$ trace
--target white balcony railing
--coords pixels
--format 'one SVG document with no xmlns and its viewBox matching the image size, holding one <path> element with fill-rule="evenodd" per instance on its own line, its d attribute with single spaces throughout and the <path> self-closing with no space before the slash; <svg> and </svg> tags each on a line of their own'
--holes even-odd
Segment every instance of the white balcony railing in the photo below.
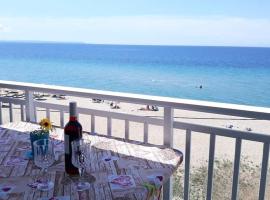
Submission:
<svg viewBox="0 0 270 200">
<path fill-rule="evenodd" d="M 184 199 L 189 200 L 190 185 L 189 181 L 190 175 L 190 165 L 191 137 L 194 131 L 211 135 L 210 136 L 208 167 L 207 192 L 206 196 L 208 200 L 212 198 L 212 191 L 214 163 L 216 136 L 230 137 L 235 139 L 235 148 L 234 163 L 233 180 L 231 196 L 233 200 L 237 199 L 238 190 L 240 158 L 241 156 L 241 145 L 243 140 L 255 141 L 263 143 L 263 149 L 261 173 L 259 191 L 258 195 L 260 200 L 264 199 L 266 188 L 266 180 L 268 167 L 269 153 L 270 135 L 265 134 L 228 129 L 176 121 L 174 119 L 174 110 L 179 109 L 226 115 L 265 120 L 270 120 L 270 109 L 257 107 L 199 101 L 179 99 L 173 98 L 131 94 L 76 88 L 35 84 L 16 82 L 4 81 L 0 81 L 0 88 L 5 88 L 24 91 L 26 97 L 19 99 L 11 98 L 4 96 L 0 96 L 0 124 L 3 124 L 2 104 L 7 102 L 9 111 L 9 122 L 13 121 L 13 110 L 14 105 L 19 105 L 20 111 L 20 116 L 22 121 L 36 122 L 37 118 L 36 113 L 37 107 L 46 109 L 46 116 L 50 119 L 51 110 L 56 110 L 59 112 L 60 126 L 64 127 L 64 113 L 68 111 L 68 105 L 63 105 L 34 101 L 33 96 L 34 92 L 54 94 L 62 94 L 77 97 L 93 98 L 107 100 L 147 105 L 156 105 L 164 109 L 162 119 L 109 111 L 86 108 L 78 108 L 78 114 L 91 115 L 91 133 L 95 133 L 95 117 L 99 116 L 107 118 L 107 135 L 112 136 L 112 119 L 120 119 L 125 121 L 125 132 L 124 137 L 129 140 L 130 122 L 138 122 L 143 124 L 143 141 L 148 143 L 148 129 L 149 125 L 157 125 L 163 127 L 163 139 L 164 145 L 171 146 L 173 141 L 173 129 L 180 129 L 186 131 L 185 162 L 184 166 L 185 170 L 184 185 Z M 169 199 L 171 194 L 171 187 L 169 182 L 164 186 L 164 199 Z"/>
</svg>

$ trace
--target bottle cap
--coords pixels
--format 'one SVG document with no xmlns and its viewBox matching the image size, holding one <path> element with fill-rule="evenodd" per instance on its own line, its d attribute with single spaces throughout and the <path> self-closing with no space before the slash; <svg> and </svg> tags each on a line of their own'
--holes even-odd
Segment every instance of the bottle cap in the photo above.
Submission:
<svg viewBox="0 0 270 200">
<path fill-rule="evenodd" d="M 77 103 L 75 102 L 70 102 L 69 105 L 69 110 L 70 116 L 73 116 L 77 117 Z"/>
</svg>

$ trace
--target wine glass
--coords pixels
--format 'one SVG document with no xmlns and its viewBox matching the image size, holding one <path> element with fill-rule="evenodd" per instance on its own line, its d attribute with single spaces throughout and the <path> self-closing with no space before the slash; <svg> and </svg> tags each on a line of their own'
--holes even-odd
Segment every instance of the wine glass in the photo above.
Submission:
<svg viewBox="0 0 270 200">
<path fill-rule="evenodd" d="M 91 141 L 86 139 L 78 139 L 71 142 L 72 149 L 72 164 L 76 167 L 78 168 L 80 177 L 78 182 L 76 185 L 77 192 L 78 191 L 82 191 L 86 190 L 90 188 L 90 184 L 82 179 L 84 176 L 85 168 L 90 165 L 90 163 Z"/>
<path fill-rule="evenodd" d="M 48 179 L 47 174 L 47 168 L 53 164 L 55 159 L 53 146 L 53 142 L 49 139 L 42 139 L 38 140 L 33 143 L 34 149 L 34 164 L 42 169 L 42 174 L 40 180 L 36 181 L 38 182 L 37 188 L 42 191 L 47 191 L 53 188 L 54 187 L 54 183 Z"/>
</svg>

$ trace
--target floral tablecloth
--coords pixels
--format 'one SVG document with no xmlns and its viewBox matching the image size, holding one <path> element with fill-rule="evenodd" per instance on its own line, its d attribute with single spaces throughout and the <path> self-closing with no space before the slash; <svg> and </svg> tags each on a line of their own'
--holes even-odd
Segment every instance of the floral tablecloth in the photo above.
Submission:
<svg viewBox="0 0 270 200">
<path fill-rule="evenodd" d="M 95 176 L 96 180 L 91 186 L 90 190 L 82 192 L 75 191 L 74 183 L 77 177 L 68 177 L 64 172 L 63 129 L 57 129 L 50 137 L 54 140 L 56 160 L 53 166 L 49 168 L 49 177 L 55 184 L 55 188 L 47 192 L 38 191 L 35 187 L 36 177 L 40 173 L 40 169 L 36 167 L 33 161 L 27 157 L 27 153 L 31 149 L 29 137 L 29 132 L 38 126 L 32 123 L 17 122 L 0 126 L 0 199 L 54 199 L 78 199 L 91 199 L 95 200 L 104 199 L 149 199 L 154 197 L 157 199 L 159 195 L 157 190 L 152 192 L 150 185 L 155 185 L 158 190 L 160 186 L 165 183 L 181 163 L 183 159 L 183 154 L 179 151 L 161 146 L 157 146 L 121 139 L 116 139 L 84 133 L 83 137 L 91 140 L 93 144 L 91 154 L 91 163 L 86 172 Z M 132 179 L 132 185 L 128 188 L 115 186 L 113 181 L 117 180 L 123 178 Z"/>
</svg>

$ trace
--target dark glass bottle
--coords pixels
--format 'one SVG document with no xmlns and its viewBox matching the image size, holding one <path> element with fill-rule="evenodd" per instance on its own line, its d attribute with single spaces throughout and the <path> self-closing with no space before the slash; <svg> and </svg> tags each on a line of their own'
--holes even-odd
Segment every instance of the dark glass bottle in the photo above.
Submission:
<svg viewBox="0 0 270 200">
<path fill-rule="evenodd" d="M 72 157 L 71 142 L 74 140 L 82 138 L 82 127 L 80 123 L 78 122 L 77 117 L 77 106 L 76 102 L 70 102 L 69 107 L 70 117 L 69 121 L 66 125 L 64 129 L 64 133 L 65 153 L 65 169 L 66 173 L 70 175 L 74 175 L 79 174 L 78 168 L 77 168 L 72 164 L 72 160 L 71 155 Z"/>
</svg>

